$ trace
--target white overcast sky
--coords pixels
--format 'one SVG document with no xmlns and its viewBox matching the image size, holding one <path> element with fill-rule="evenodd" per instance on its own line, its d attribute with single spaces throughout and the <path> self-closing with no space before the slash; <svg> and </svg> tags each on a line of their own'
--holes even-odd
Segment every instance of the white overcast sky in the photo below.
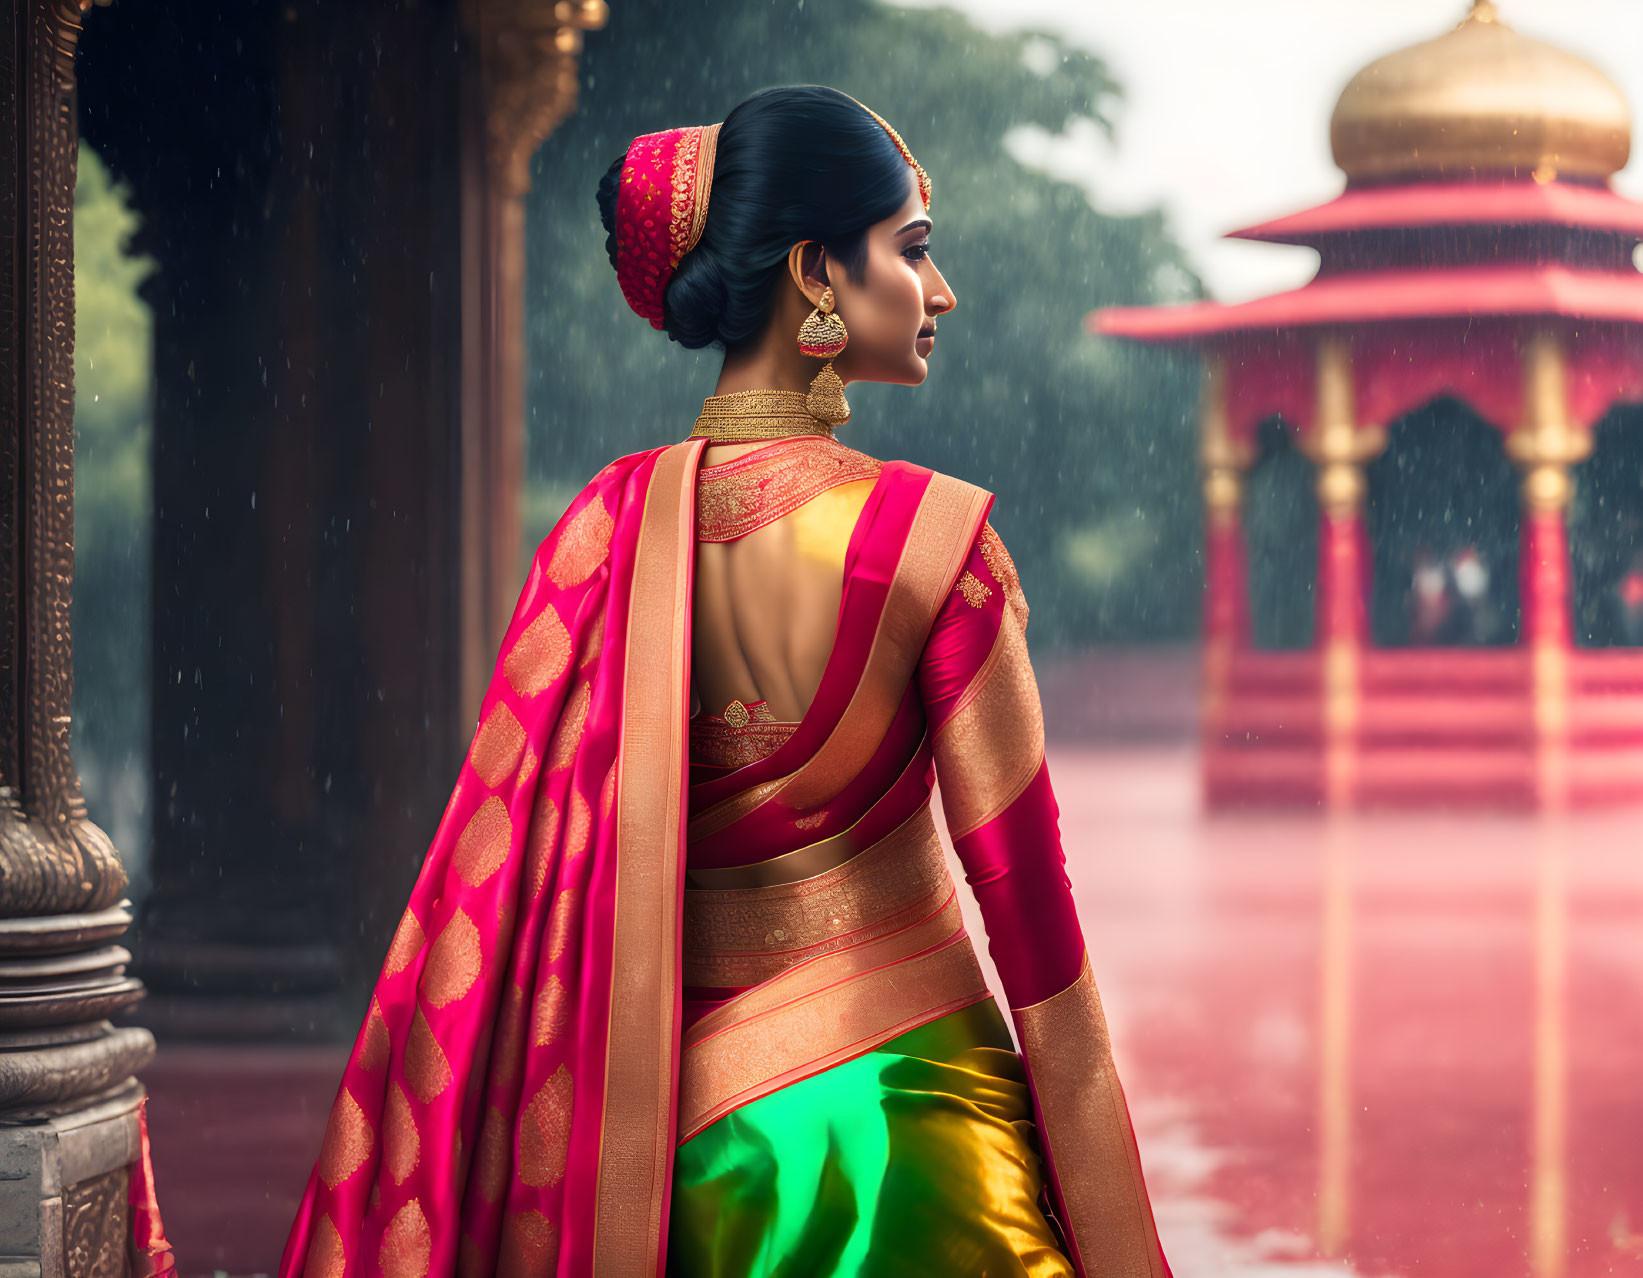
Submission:
<svg viewBox="0 0 1643 1278">
<path fill-rule="evenodd" d="M 1050 31 L 1103 57 L 1125 89 L 1114 145 L 1092 127 L 1055 138 L 1024 136 L 1013 139 L 1018 156 L 1085 184 L 1101 209 L 1121 214 L 1161 206 L 1217 298 L 1231 302 L 1299 284 L 1311 276 L 1315 259 L 1309 250 L 1219 239 L 1228 230 L 1329 200 L 1344 186 L 1328 152 L 1328 120 L 1340 91 L 1355 72 L 1380 55 L 1442 33 L 1465 17 L 1470 0 L 896 0 L 907 8 L 955 8 L 989 31 Z M 1497 0 L 1501 17 L 1519 30 L 1577 53 L 1609 74 L 1627 95 L 1637 122 L 1643 102 L 1643 0 Z M 1634 160 L 1615 182 L 1616 190 L 1643 199 L 1643 134 L 1634 135 Z"/>
</svg>

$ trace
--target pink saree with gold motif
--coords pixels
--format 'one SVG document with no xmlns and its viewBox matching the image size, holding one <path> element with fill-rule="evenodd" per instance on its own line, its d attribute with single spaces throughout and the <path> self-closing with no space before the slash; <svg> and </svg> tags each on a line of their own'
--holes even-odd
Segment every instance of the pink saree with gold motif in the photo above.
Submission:
<svg viewBox="0 0 1643 1278">
<path fill-rule="evenodd" d="M 594 477 L 538 551 L 503 643 L 472 744 L 372 996 L 280 1267 L 281 1278 L 452 1275 L 1120 1274 L 1164 1278 L 1165 1266 L 1063 866 L 1019 580 L 987 518 L 986 491 L 906 462 L 878 463 L 827 439 L 766 447 L 719 467 L 701 468 L 702 439 L 620 458 Z M 801 512 L 828 491 L 856 493 L 832 655 L 804 718 L 784 725 L 734 702 L 732 717 L 691 713 L 690 628 L 695 548 Z M 983 981 L 936 832 L 930 793 L 939 774 L 948 829 L 982 913 L 1021 1051 Z"/>
</svg>

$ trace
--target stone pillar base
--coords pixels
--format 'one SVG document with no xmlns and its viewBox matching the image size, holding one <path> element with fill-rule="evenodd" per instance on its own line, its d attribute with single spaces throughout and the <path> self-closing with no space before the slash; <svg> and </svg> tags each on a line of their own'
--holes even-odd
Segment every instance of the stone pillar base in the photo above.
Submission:
<svg viewBox="0 0 1643 1278">
<path fill-rule="evenodd" d="M 137 1106 L 146 1094 L 141 1085 L 131 1080 L 97 1098 L 82 1099 L 63 1112 L 10 1113 L 0 1118 L 0 1278 L 118 1278 L 128 1272 L 129 1219 L 128 1190 L 129 1167 L 140 1154 Z"/>
</svg>

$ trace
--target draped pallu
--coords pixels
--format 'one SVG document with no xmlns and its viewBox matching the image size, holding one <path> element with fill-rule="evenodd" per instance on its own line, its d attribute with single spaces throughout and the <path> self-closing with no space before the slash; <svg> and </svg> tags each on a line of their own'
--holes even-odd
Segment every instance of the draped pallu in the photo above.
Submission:
<svg viewBox="0 0 1643 1278">
<path fill-rule="evenodd" d="M 422 1274 L 589 1275 L 953 1272 L 1167 1275 L 1064 870 L 1018 578 L 987 518 L 985 490 L 904 462 L 878 464 L 827 440 L 835 480 L 866 490 L 843 557 L 843 591 L 832 654 L 808 713 L 752 755 L 714 765 L 691 753 L 690 616 L 703 440 L 620 458 L 585 487 L 535 556 L 483 703 L 477 732 L 371 999 L 279 1270 L 283 1278 L 422 1278 Z M 983 915 L 1025 1059 L 1016 1055 L 961 921 L 929 804 L 937 772 L 950 831 Z"/>
</svg>

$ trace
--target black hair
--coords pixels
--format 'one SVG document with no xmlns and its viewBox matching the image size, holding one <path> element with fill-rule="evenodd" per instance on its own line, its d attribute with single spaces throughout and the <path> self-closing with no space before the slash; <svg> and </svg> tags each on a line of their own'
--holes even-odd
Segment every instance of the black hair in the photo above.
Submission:
<svg viewBox="0 0 1643 1278">
<path fill-rule="evenodd" d="M 756 337 L 768 323 L 778 277 L 785 274 L 785 259 L 794 242 L 816 240 L 850 280 L 859 282 L 866 271 L 866 230 L 899 209 L 908 197 L 912 170 L 883 127 L 852 97 L 823 85 L 796 85 L 763 89 L 739 103 L 724 120 L 719 134 L 707 217 L 699 244 L 682 258 L 664 294 L 664 330 L 671 339 L 693 349 L 715 344 L 732 349 Z M 616 265 L 615 203 L 624 157 L 618 157 L 600 181 L 598 199 L 610 261 Z"/>
</svg>

